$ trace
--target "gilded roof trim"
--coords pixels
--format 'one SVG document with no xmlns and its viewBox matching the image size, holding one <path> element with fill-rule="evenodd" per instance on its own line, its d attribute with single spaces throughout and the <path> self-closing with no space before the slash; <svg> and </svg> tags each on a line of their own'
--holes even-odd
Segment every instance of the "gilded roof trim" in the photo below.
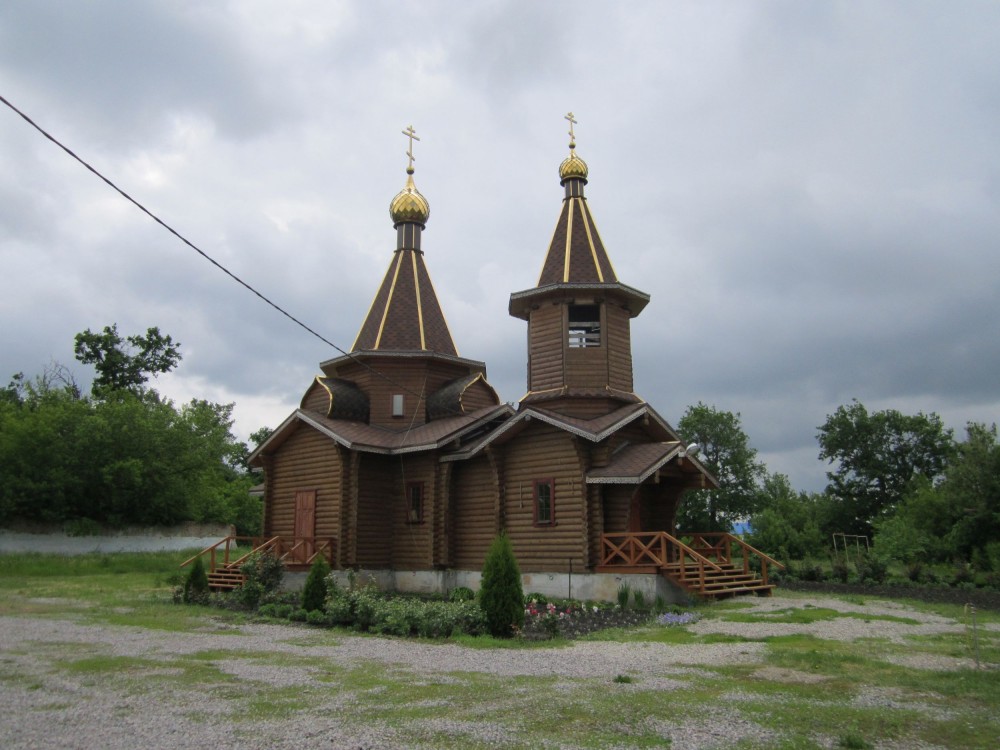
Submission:
<svg viewBox="0 0 1000 750">
<path fill-rule="evenodd" d="M 417 264 L 417 256 L 415 251 L 411 255 L 413 271 L 419 334 L 421 349 L 427 350 L 423 318 L 419 276 Z"/>
<path fill-rule="evenodd" d="M 597 273 L 599 282 L 604 283 L 604 277 L 591 231 L 591 225 L 592 217 L 590 217 L 585 205 L 583 204 L 583 200 L 578 198 L 581 204 L 581 213 L 584 227 Z M 610 258 L 605 250 L 605 255 L 607 258 L 610 266 Z"/>
<path fill-rule="evenodd" d="M 400 267 L 402 264 L 402 251 L 397 251 L 397 255 L 393 279 L 388 292 L 388 296 L 386 300 L 374 346 L 375 350 L 379 348 L 380 343 L 386 321 L 390 310 L 394 292 L 398 278 Z"/>
</svg>

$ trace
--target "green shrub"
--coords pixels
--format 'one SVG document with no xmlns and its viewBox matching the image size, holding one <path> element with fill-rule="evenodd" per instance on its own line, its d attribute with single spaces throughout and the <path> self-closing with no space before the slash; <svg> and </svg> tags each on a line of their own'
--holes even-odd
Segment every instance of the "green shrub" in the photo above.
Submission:
<svg viewBox="0 0 1000 750">
<path fill-rule="evenodd" d="M 299 608 L 293 610 L 289 613 L 288 620 L 295 622 L 306 622 L 309 614 L 305 609 Z"/>
<path fill-rule="evenodd" d="M 842 554 L 834 554 L 831 558 L 832 575 L 834 579 L 842 583 L 847 583 L 850 575 L 846 556 Z"/>
<path fill-rule="evenodd" d="M 276 594 L 282 581 L 284 573 L 284 565 L 278 558 L 268 552 L 254 552 L 241 567 L 241 571 L 245 577 L 245 581 L 243 585 L 234 591 L 234 595 L 239 603 L 250 609 L 254 609 L 267 598 Z"/>
<path fill-rule="evenodd" d="M 637 589 L 633 591 L 633 598 L 634 606 L 636 610 L 643 611 L 646 609 L 645 596 L 641 590 Z"/>
<path fill-rule="evenodd" d="M 207 603 L 209 596 L 209 584 L 207 574 L 201 557 L 199 556 L 194 561 L 183 585 L 183 602 L 188 604 L 195 603 L 202 604 Z"/>
<path fill-rule="evenodd" d="M 309 624 L 319 626 L 329 626 L 331 623 L 327 614 L 320 609 L 306 610 L 306 622 Z"/>
<path fill-rule="evenodd" d="M 452 602 L 470 601 L 475 599 L 475 593 L 469 587 L 456 587 L 449 592 L 448 600 Z"/>
<path fill-rule="evenodd" d="M 330 573 L 330 567 L 324 555 L 318 555 L 312 565 L 303 589 L 302 602 L 303 609 L 310 611 L 323 611 L 327 595 L 327 579 Z"/>
<path fill-rule="evenodd" d="M 485 614 L 487 630 L 493 637 L 503 638 L 510 637 L 524 625 L 524 597 L 520 573 L 510 540 L 505 534 L 501 533 L 492 543 L 485 559 L 479 596 L 479 602 Z"/>
<path fill-rule="evenodd" d="M 623 582 L 618 588 L 617 599 L 619 607 L 623 610 L 627 609 L 631 593 L 631 587 L 627 582 Z"/>
<path fill-rule="evenodd" d="M 888 571 L 888 564 L 885 558 L 875 553 L 870 552 L 859 555 L 856 565 L 857 572 L 859 580 L 863 583 L 868 583 L 881 584 L 885 582 Z"/>
</svg>

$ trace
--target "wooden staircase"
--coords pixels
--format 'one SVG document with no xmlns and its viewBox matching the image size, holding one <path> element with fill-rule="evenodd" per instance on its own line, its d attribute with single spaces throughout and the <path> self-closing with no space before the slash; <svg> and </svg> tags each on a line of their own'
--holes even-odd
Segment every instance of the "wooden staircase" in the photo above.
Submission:
<svg viewBox="0 0 1000 750">
<path fill-rule="evenodd" d="M 222 539 L 181 564 L 182 569 L 199 557 L 208 556 L 207 577 L 210 591 L 232 591 L 245 584 L 246 578 L 241 569 L 253 553 L 264 553 L 273 555 L 282 561 L 286 570 L 293 571 L 309 570 L 317 556 L 324 555 L 332 568 L 334 560 L 334 540 L 309 537 L 294 537 L 288 538 L 277 536 L 270 538 L 237 536 L 233 535 Z"/>
<path fill-rule="evenodd" d="M 769 565 L 784 569 L 782 564 L 730 534 L 723 532 L 701 533 L 691 535 L 687 543 L 665 532 L 652 532 L 609 534 L 602 535 L 603 556 L 597 572 L 640 573 L 655 573 L 661 575 L 689 593 L 698 596 L 716 599 L 748 594 L 770 595 L 775 587 L 768 579 Z M 755 557 L 759 560 L 760 573 L 754 572 L 749 562 Z M 741 553 L 734 558 L 733 553 L 734 547 Z"/>
</svg>

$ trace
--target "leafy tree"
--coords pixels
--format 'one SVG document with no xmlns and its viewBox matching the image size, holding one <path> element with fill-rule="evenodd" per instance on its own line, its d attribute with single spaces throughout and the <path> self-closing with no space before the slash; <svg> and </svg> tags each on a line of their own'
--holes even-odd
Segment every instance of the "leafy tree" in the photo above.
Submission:
<svg viewBox="0 0 1000 750">
<path fill-rule="evenodd" d="M 168 525 L 187 520 L 236 523 L 238 533 L 258 534 L 261 520 L 261 501 L 247 494 L 256 479 L 244 471 L 240 458 L 246 447 L 232 435 L 232 406 L 197 400 L 178 408 L 151 389 L 97 386 L 97 398 L 82 397 L 68 369 L 54 363 L 32 381 L 18 374 L 0 394 L 0 521 L 16 518 L 49 522 L 87 520 L 112 525 Z"/>
<path fill-rule="evenodd" d="M 965 559 L 973 559 L 977 552 L 987 557 L 989 545 L 1000 540 L 1000 446 L 997 441 L 997 426 L 978 423 L 968 423 L 966 440 L 958 445 L 956 458 L 948 468 L 938 490 L 944 502 L 955 514 L 955 521 L 947 536 L 949 546 Z"/>
<path fill-rule="evenodd" d="M 149 328 L 144 336 L 136 334 L 124 338 L 118 333 L 116 323 L 105 327 L 101 333 L 95 333 L 88 329 L 76 335 L 74 352 L 77 360 L 85 364 L 93 364 L 98 372 L 91 389 L 95 395 L 107 390 L 130 390 L 138 393 L 151 376 L 172 371 L 180 361 L 179 344 L 174 344 L 170 336 L 161 334 L 157 327 Z"/>
<path fill-rule="evenodd" d="M 524 599 L 521 577 L 511 542 L 505 533 L 501 533 L 492 543 L 485 559 L 483 568 L 479 600 L 486 617 L 488 631 L 494 636 L 500 638 L 512 637 L 515 628 L 522 628 L 524 621 Z"/>
<path fill-rule="evenodd" d="M 765 478 L 762 488 L 762 507 L 751 518 L 751 530 L 748 541 L 752 545 L 765 552 L 783 559 L 802 559 L 810 557 L 825 547 L 826 538 L 821 531 L 822 497 L 814 494 L 795 493 L 786 475 L 774 472 Z"/>
<path fill-rule="evenodd" d="M 840 406 L 819 428 L 820 458 L 836 465 L 836 469 L 826 473 L 830 483 L 827 490 L 839 503 L 839 531 L 871 536 L 874 523 L 891 515 L 917 477 L 933 480 L 940 477 L 954 452 L 953 432 L 945 427 L 937 414 L 904 415 L 895 409 L 869 413 L 856 399 L 850 405 Z"/>
<path fill-rule="evenodd" d="M 757 451 L 750 446 L 748 437 L 742 429 L 739 413 L 721 411 L 700 402 L 687 410 L 676 427 L 686 442 L 697 442 L 701 450 L 698 458 L 719 481 L 719 488 L 715 490 L 700 490 L 686 493 L 678 513 L 678 526 L 685 531 L 730 531 L 733 523 L 748 517 L 759 508 L 762 500 L 761 483 L 766 471 L 763 463 L 757 462 Z"/>
</svg>

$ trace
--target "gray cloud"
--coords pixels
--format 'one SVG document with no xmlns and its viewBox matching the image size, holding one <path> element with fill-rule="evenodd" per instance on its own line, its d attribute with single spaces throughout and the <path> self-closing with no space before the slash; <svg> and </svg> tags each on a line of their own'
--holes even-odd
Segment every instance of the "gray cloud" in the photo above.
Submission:
<svg viewBox="0 0 1000 750">
<path fill-rule="evenodd" d="M 461 354 L 487 362 L 491 380 L 507 401 L 524 394 L 525 324 L 506 315 L 508 294 L 534 285 L 563 198 L 556 170 L 567 149 L 566 110 L 577 112 L 579 152 L 591 167 L 588 197 L 621 279 L 654 298 L 633 326 L 637 390 L 673 423 L 697 400 L 742 413 L 744 427 L 772 470 L 783 471 L 803 490 L 825 484 L 814 433 L 829 413 L 855 396 L 872 408 L 937 411 L 956 429 L 968 419 L 997 422 L 1000 402 L 998 211 L 1000 72 L 995 63 L 1000 11 L 989 3 L 628 3 L 297 3 L 281 11 L 265 3 L 118 3 L 9 2 L 0 9 L 0 77 L 3 93 L 219 261 L 340 347 L 350 348 L 395 244 L 386 206 L 405 181 L 405 124 L 418 128 L 416 183 L 432 204 L 424 245 L 429 269 Z M 160 385 L 176 398 L 198 395 L 235 401 L 242 435 L 293 409 L 320 362 L 337 353 L 267 307 L 132 208 L 5 109 L 0 114 L 0 373 L 36 372 L 52 359 L 72 364 L 72 334 L 116 321 L 125 332 L 156 325 L 182 342 L 183 364 Z"/>
</svg>

